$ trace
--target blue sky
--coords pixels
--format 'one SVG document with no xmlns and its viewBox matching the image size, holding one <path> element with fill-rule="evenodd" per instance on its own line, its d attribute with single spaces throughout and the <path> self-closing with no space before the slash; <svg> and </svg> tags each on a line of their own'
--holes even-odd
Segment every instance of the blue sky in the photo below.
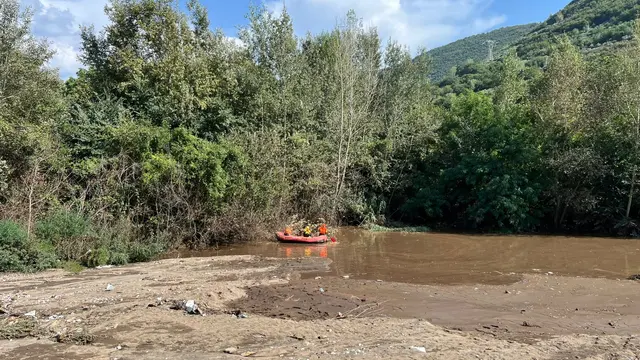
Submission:
<svg viewBox="0 0 640 360">
<path fill-rule="evenodd" d="M 534 22 L 538 22 L 546 20 L 549 16 L 560 10 L 568 4 L 570 0 L 495 0 L 490 2 L 483 15 L 492 14 L 505 16 L 505 21 L 496 27 L 516 25 Z M 222 29 L 229 33 L 233 33 L 238 25 L 247 23 L 244 16 L 252 0 L 237 0 L 233 1 L 215 0 L 203 0 L 202 2 L 209 10 L 211 19 L 213 25 Z M 289 6 L 294 6 L 298 1 L 289 0 Z M 305 24 L 296 24 L 301 31 Z M 261 2 L 253 0 L 254 5 Z M 400 0 L 400 4 L 409 2 Z M 359 1 L 366 4 L 368 0 Z M 482 1 L 477 1 L 477 3 L 482 3 Z M 467 1 L 465 3 L 471 3 Z"/>
<path fill-rule="evenodd" d="M 286 0 L 286 6 L 293 19 L 296 33 L 303 35 L 307 32 L 317 33 L 331 28 L 350 9 L 354 9 L 367 25 L 376 26 L 383 40 L 391 38 L 405 44 L 414 52 L 423 47 L 430 49 L 464 37 L 505 26 L 542 21 L 568 4 L 569 0 L 364 0 Z M 60 68 L 62 78 L 70 77 L 81 65 L 77 58 L 79 46 L 79 25 L 84 24 L 93 24 L 99 29 L 108 22 L 102 11 L 108 0 L 20 0 L 23 5 L 31 6 L 35 10 L 34 29 L 36 35 L 48 38 L 57 53 L 50 65 Z M 258 5 L 263 4 L 273 11 L 281 11 L 283 0 L 200 0 L 208 10 L 213 28 L 221 28 L 230 37 L 235 37 L 238 26 L 246 25 L 245 15 L 251 2 Z"/>
</svg>

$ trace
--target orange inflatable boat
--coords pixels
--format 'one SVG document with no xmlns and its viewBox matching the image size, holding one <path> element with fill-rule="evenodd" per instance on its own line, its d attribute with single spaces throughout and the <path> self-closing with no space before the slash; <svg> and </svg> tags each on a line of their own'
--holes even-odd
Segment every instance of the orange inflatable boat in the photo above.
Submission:
<svg viewBox="0 0 640 360">
<path fill-rule="evenodd" d="M 297 243 L 324 243 L 328 241 L 328 237 L 325 235 L 316 236 L 308 237 L 301 236 L 287 235 L 283 232 L 277 232 L 276 235 L 277 240 L 282 242 Z"/>
</svg>

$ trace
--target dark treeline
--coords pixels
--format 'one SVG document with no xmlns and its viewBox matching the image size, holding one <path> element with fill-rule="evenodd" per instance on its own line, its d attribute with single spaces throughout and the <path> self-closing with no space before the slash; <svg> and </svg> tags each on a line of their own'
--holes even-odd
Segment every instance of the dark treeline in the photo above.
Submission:
<svg viewBox="0 0 640 360">
<path fill-rule="evenodd" d="M 464 230 L 525 232 L 546 231 L 635 235 L 640 207 L 636 188 L 640 141 L 640 44 L 632 41 L 624 51 L 587 61 L 566 38 L 555 42 L 545 71 L 529 71 L 513 52 L 494 64 L 495 86 L 480 92 L 443 95 L 429 82 L 430 66 L 428 56 L 414 56 L 398 43 L 391 41 L 383 49 L 376 30 L 364 28 L 352 12 L 333 31 L 296 38 L 289 16 L 255 8 L 248 13 L 249 26 L 241 31 L 241 44 L 211 30 L 206 10 L 195 1 L 190 1 L 186 15 L 170 0 L 112 0 L 106 11 L 111 21 L 105 29 L 83 28 L 81 59 L 86 68 L 65 82 L 60 81 L 57 72 L 42 66 L 53 56 L 47 44 L 30 35 L 30 14 L 21 12 L 17 0 L 0 0 L 0 219 L 0 270 L 36 270 L 75 260 L 89 266 L 142 261 L 177 245 L 208 245 L 268 236 L 293 216 L 326 219 L 335 224 L 372 224 L 399 223 Z"/>
</svg>

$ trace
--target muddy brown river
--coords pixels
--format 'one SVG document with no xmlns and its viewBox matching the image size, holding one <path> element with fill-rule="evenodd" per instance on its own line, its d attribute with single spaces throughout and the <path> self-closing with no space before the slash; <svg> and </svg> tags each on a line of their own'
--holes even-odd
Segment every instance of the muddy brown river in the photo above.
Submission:
<svg viewBox="0 0 640 360">
<path fill-rule="evenodd" d="M 282 258 L 317 257 L 331 258 L 331 274 L 306 274 L 307 278 L 322 275 L 348 276 L 353 279 L 377 280 L 421 284 L 506 284 L 518 281 L 523 273 L 528 273 L 621 279 L 640 273 L 640 242 L 635 240 L 602 238 L 546 236 L 496 236 L 431 233 L 377 233 L 354 229 L 341 229 L 337 234 L 338 242 L 318 245 L 286 244 L 273 241 L 238 245 L 202 252 L 181 253 L 183 257 L 227 255 L 253 255 Z"/>
</svg>

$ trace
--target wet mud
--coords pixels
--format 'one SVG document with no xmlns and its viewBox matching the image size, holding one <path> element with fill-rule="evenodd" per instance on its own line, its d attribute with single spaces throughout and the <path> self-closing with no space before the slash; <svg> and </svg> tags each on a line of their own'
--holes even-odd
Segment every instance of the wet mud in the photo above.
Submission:
<svg viewBox="0 0 640 360">
<path fill-rule="evenodd" d="M 525 275 L 521 281 L 507 285 L 486 285 L 432 286 L 372 281 L 361 281 L 334 277 L 293 281 L 287 284 L 247 289 L 247 296 L 229 303 L 230 307 L 272 318 L 289 319 L 304 321 L 335 319 L 379 318 L 422 319 L 447 329 L 489 335 L 495 338 L 530 343 L 555 336 L 575 334 L 606 335 L 633 335 L 640 329 L 640 283 L 633 281 L 614 281 L 606 279 L 573 278 L 543 275 Z"/>
</svg>

